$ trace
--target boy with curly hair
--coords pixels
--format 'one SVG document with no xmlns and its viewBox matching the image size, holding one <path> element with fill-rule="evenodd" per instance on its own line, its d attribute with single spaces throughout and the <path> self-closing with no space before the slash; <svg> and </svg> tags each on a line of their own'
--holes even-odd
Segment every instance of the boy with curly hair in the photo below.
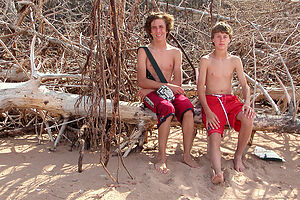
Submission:
<svg viewBox="0 0 300 200">
<path fill-rule="evenodd" d="M 183 157 L 183 161 L 191 167 L 199 167 L 198 163 L 192 159 L 190 153 L 194 136 L 194 121 L 193 117 L 194 111 L 193 106 L 187 97 L 184 96 L 184 91 L 182 87 L 182 70 L 181 66 L 182 62 L 182 54 L 179 49 L 167 43 L 167 37 L 172 29 L 174 24 L 174 20 L 173 16 L 166 13 L 158 12 L 160 13 L 152 13 L 147 19 L 144 27 L 152 42 L 147 47 L 153 56 L 166 80 L 166 83 L 160 81 L 160 79 L 147 56 L 146 49 L 144 48 L 139 48 L 138 52 L 137 75 L 138 84 L 141 89 L 138 94 L 144 102 L 145 105 L 157 115 L 158 121 L 158 138 L 159 150 L 156 164 L 155 165 L 156 169 L 161 173 L 167 173 L 168 169 L 166 163 L 166 151 L 167 141 L 170 130 L 171 120 L 175 115 L 177 119 L 182 124 L 184 153 Z M 167 100 L 158 95 L 157 90 L 163 86 L 169 88 L 174 95 L 175 100 Z"/>
</svg>

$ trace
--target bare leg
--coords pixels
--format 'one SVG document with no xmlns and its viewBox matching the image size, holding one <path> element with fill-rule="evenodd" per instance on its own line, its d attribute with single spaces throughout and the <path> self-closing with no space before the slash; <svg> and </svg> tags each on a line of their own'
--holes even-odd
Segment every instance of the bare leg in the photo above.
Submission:
<svg viewBox="0 0 300 200">
<path fill-rule="evenodd" d="M 209 137 L 209 141 L 208 148 L 210 161 L 214 171 L 214 175 L 212 179 L 212 181 L 215 185 L 216 184 L 224 182 L 223 171 L 222 173 L 221 166 L 221 153 L 220 148 L 221 138 L 221 134 L 217 133 L 212 133 Z"/>
<path fill-rule="evenodd" d="M 241 121 L 241 128 L 239 132 L 237 148 L 234 157 L 234 169 L 240 172 L 244 170 L 245 168 L 244 163 L 243 165 L 242 159 L 243 153 L 245 149 L 252 131 L 253 123 L 253 118 L 248 118 L 241 112 L 237 115 L 237 119 Z"/>
<path fill-rule="evenodd" d="M 157 162 L 155 165 L 156 170 L 160 172 L 161 173 L 167 173 L 169 170 L 166 165 L 166 149 L 167 141 L 170 130 L 170 125 L 172 118 L 172 116 L 169 116 L 166 120 L 166 121 L 162 123 L 158 129 L 158 140 L 159 150 L 157 158 Z"/>
<path fill-rule="evenodd" d="M 194 124 L 193 113 L 192 111 L 188 111 L 184 114 L 182 123 L 183 139 L 184 151 L 183 160 L 186 164 L 193 168 L 197 168 L 201 166 L 191 157 L 190 152 L 192 147 L 194 136 Z"/>
</svg>

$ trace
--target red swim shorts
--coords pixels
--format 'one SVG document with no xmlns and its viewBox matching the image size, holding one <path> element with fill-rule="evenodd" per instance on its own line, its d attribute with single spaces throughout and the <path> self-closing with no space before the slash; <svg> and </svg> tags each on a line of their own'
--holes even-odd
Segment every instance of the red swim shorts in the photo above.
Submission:
<svg viewBox="0 0 300 200">
<path fill-rule="evenodd" d="M 194 113 L 194 109 L 192 104 L 188 98 L 183 95 L 179 95 L 177 94 L 175 95 L 175 99 L 171 102 L 162 98 L 157 95 L 156 91 L 154 91 L 150 93 L 144 98 L 144 103 L 152 112 L 156 113 L 158 121 L 157 126 L 159 127 L 168 117 L 172 115 L 173 116 L 175 115 L 178 121 L 181 123 L 183 118 L 184 113 L 190 110 Z"/>
<path fill-rule="evenodd" d="M 224 110 L 225 109 L 231 128 L 232 126 L 237 132 L 239 131 L 241 126 L 241 122 L 240 121 L 236 119 L 236 117 L 242 110 L 243 105 L 236 96 L 235 96 L 231 94 L 227 94 L 225 95 L 206 95 L 206 99 L 209 107 L 217 116 L 220 122 L 220 128 L 218 129 L 213 129 L 209 126 L 208 128 L 207 126 L 208 136 L 209 136 L 213 133 L 220 133 L 223 137 L 223 134 L 224 128 L 227 122 L 227 119 Z M 202 107 L 202 119 L 204 123 L 205 125 L 206 123 L 206 116 L 204 111 Z M 222 103 L 224 107 L 224 109 L 223 110 Z"/>
</svg>

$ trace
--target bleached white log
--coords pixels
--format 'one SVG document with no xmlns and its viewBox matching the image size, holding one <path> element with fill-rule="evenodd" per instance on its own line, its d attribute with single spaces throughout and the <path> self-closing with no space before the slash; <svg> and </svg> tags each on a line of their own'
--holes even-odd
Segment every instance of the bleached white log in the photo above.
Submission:
<svg viewBox="0 0 300 200">
<path fill-rule="evenodd" d="M 7 110 L 14 107 L 19 108 L 35 108 L 41 110 L 45 110 L 49 112 L 49 113 L 61 115 L 64 117 L 75 116 L 87 116 L 89 107 L 90 107 L 90 102 L 86 101 L 87 98 L 83 98 L 82 103 L 75 107 L 76 103 L 79 98 L 79 95 L 54 91 L 48 89 L 44 86 L 40 84 L 40 80 L 36 79 L 36 80 L 31 79 L 31 80 L 25 82 L 17 83 L 0 83 L 0 111 Z M 122 121 L 127 122 L 131 124 L 141 121 L 145 122 L 145 127 L 154 123 L 156 116 L 149 110 L 143 110 L 140 103 L 133 103 L 120 101 L 119 104 L 120 110 L 120 114 Z M 112 104 L 110 100 L 107 100 L 107 113 L 108 117 L 111 117 L 112 108 Z"/>
<path fill-rule="evenodd" d="M 87 111 L 91 102 L 83 100 L 82 103 L 75 107 L 76 103 L 79 98 L 79 95 L 48 90 L 45 86 L 40 86 L 40 82 L 38 79 L 34 80 L 33 79 L 26 82 L 18 83 L 0 83 L 0 111 L 4 111 L 14 107 L 19 108 L 34 108 L 48 111 L 49 113 L 61 115 L 65 118 L 72 116 L 87 116 L 88 112 Z M 254 130 L 259 131 L 270 131 L 292 133 L 300 133 L 300 120 L 296 119 L 293 123 L 291 120 L 291 116 L 277 115 L 257 114 L 254 121 Z M 121 120 L 129 124 L 135 124 L 137 125 L 143 122 L 145 129 L 151 127 L 157 123 L 155 114 L 150 111 L 150 110 L 142 108 L 141 103 L 134 103 L 119 101 L 119 107 Z M 195 108 L 195 127 L 199 128 L 204 126 L 201 120 L 201 112 L 200 108 Z M 110 119 L 112 111 L 112 103 L 108 99 L 106 103 L 107 107 L 107 115 Z M 174 119 L 174 126 L 178 123 Z"/>
</svg>

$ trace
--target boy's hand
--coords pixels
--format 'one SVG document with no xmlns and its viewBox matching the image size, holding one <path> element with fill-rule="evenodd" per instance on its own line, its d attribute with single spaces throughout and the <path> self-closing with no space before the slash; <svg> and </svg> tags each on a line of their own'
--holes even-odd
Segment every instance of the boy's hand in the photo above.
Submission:
<svg viewBox="0 0 300 200">
<path fill-rule="evenodd" d="M 206 127 L 208 130 L 209 125 L 212 129 L 216 129 L 220 128 L 220 122 L 216 114 L 211 111 L 209 112 L 207 112 L 206 115 Z"/>
<path fill-rule="evenodd" d="M 142 89 L 144 88 L 140 89 L 138 92 L 139 97 L 140 95 L 141 100 L 145 100 L 144 99 L 147 95 L 153 91 L 155 90 L 151 89 Z"/>
<path fill-rule="evenodd" d="M 167 84 L 167 86 L 171 89 L 174 94 L 184 94 L 184 92 L 183 88 L 177 85 L 173 84 L 169 84 L 171 83 Z"/>
<path fill-rule="evenodd" d="M 242 112 L 244 113 L 247 118 L 254 118 L 255 114 L 254 110 L 248 105 L 244 104 L 242 108 Z"/>
</svg>

